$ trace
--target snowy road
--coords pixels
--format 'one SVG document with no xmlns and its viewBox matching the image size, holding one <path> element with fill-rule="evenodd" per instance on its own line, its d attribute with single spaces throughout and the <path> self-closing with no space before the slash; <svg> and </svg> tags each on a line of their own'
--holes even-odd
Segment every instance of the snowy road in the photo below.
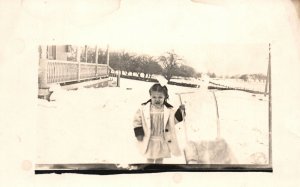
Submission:
<svg viewBox="0 0 300 187">
<path fill-rule="evenodd" d="M 123 79 L 121 79 L 121 87 L 96 88 L 83 88 L 76 91 L 69 91 L 61 90 L 56 93 L 56 101 L 52 102 L 48 102 L 43 100 L 38 100 L 37 154 L 37 164 L 66 163 L 142 163 L 146 160 L 139 155 L 138 151 L 135 146 L 135 138 L 133 133 L 132 124 L 133 115 L 141 103 L 146 101 L 149 97 L 148 91 L 152 83 Z M 234 91 L 216 91 L 219 106 L 221 130 L 221 136 L 226 139 L 234 153 L 236 158 L 240 164 L 248 164 L 262 162 L 266 162 L 257 159 L 265 159 L 268 155 L 268 102 L 265 97 L 244 92 Z M 210 115 L 215 115 L 215 109 L 209 109 L 212 103 L 208 103 L 205 108 L 202 96 L 197 95 L 183 97 L 187 110 L 186 124 L 193 127 L 194 130 L 190 130 L 189 138 L 214 137 L 215 126 L 197 126 L 200 120 L 211 119 Z M 179 105 L 179 101 L 178 96 L 174 93 L 181 92 L 196 91 L 192 88 L 187 88 L 169 85 L 170 98 L 170 102 L 176 109 Z M 177 125 L 178 138 L 183 149 L 185 140 L 183 130 L 183 122 Z M 173 163 L 184 164 L 186 159 L 182 156 L 177 158 L 165 159 L 164 163 Z"/>
</svg>

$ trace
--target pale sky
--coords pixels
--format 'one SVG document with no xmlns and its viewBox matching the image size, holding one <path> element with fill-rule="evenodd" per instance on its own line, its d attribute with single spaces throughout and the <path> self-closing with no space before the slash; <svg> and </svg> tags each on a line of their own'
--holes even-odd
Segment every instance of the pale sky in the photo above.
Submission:
<svg viewBox="0 0 300 187">
<path fill-rule="evenodd" d="M 172 49 L 186 60 L 187 64 L 192 66 L 197 70 L 203 72 L 211 71 L 220 74 L 266 73 L 268 58 L 268 43 L 272 41 L 268 37 L 268 33 L 261 32 L 270 30 L 265 24 L 270 18 L 264 11 L 261 3 L 258 5 L 246 3 L 232 5 L 224 4 L 211 5 L 194 3 L 190 1 L 152 1 L 145 3 L 142 1 L 129 0 L 131 1 L 124 1 L 119 11 L 112 15 L 109 19 L 108 27 L 111 35 L 115 35 L 110 41 L 111 48 L 123 48 L 130 51 L 159 55 Z"/>
<path fill-rule="evenodd" d="M 123 1 L 119 11 L 114 13 L 107 21 L 109 21 L 107 29 L 112 37 L 110 41 L 111 48 L 122 48 L 129 51 L 159 55 L 166 51 L 173 50 L 185 59 L 188 65 L 192 66 L 197 70 L 203 72 L 208 71 L 226 75 L 249 73 L 266 73 L 268 60 L 268 44 L 271 40 L 268 25 L 272 18 L 265 12 L 266 8 L 262 3 L 244 3 L 231 5 L 225 4 L 199 4 L 188 1 L 177 0 L 169 1 L 149 1 L 145 3 L 142 1 L 129 0 L 131 1 Z"/>
<path fill-rule="evenodd" d="M 44 20 L 39 25 L 42 34 L 40 37 L 45 41 L 62 44 L 78 43 L 85 44 L 99 44 L 100 48 L 109 44 L 112 50 L 125 50 L 125 51 L 158 56 L 167 51 L 173 50 L 185 59 L 188 65 L 194 67 L 197 71 L 204 72 L 208 71 L 226 75 L 249 73 L 266 73 L 268 60 L 268 43 L 274 43 L 278 33 L 281 29 L 286 27 L 282 9 L 289 8 L 279 0 L 237 0 L 227 1 L 213 0 L 214 4 L 200 3 L 195 3 L 189 0 L 123 0 L 118 5 L 118 1 L 108 0 L 64 1 L 65 5 L 60 7 L 55 0 L 47 2 L 47 5 L 33 5 L 25 1 L 23 6 L 28 10 L 25 12 Z M 205 2 L 206 0 L 194 0 Z"/>
</svg>

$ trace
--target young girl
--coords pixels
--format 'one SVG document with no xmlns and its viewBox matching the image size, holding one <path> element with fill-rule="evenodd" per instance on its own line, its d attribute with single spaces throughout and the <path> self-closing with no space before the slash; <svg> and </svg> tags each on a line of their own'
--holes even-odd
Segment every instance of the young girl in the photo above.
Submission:
<svg viewBox="0 0 300 187">
<path fill-rule="evenodd" d="M 147 102 L 143 103 L 136 113 L 133 124 L 134 128 L 134 132 L 137 139 L 140 152 L 146 157 L 148 163 L 162 163 L 164 158 L 170 158 L 172 153 L 175 157 L 180 155 L 180 150 L 177 141 L 175 129 L 175 124 L 183 120 L 183 118 L 181 110 L 185 111 L 184 105 L 182 105 L 178 108 L 176 112 L 173 110 L 173 106 L 168 103 L 167 100 L 169 96 L 167 87 L 161 85 L 157 83 L 152 86 L 149 91 L 150 98 Z"/>
</svg>

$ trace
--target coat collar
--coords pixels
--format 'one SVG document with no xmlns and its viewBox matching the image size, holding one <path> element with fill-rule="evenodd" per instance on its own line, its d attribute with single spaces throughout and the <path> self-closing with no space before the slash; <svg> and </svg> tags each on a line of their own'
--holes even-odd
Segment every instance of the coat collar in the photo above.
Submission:
<svg viewBox="0 0 300 187">
<path fill-rule="evenodd" d="M 143 111 L 145 112 L 143 112 L 145 116 L 145 121 L 147 124 L 147 126 L 150 130 L 151 126 L 150 110 L 151 105 L 150 102 L 146 104 L 143 108 Z M 168 108 L 164 105 L 163 107 L 164 111 L 164 130 L 165 128 L 169 118 L 170 113 L 170 109 Z"/>
</svg>

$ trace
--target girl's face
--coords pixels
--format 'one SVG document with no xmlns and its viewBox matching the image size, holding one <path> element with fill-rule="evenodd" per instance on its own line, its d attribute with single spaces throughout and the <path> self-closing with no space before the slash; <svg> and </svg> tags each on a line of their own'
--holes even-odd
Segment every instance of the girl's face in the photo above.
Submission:
<svg viewBox="0 0 300 187">
<path fill-rule="evenodd" d="M 162 107 L 164 103 L 165 97 L 165 96 L 162 92 L 152 91 L 150 95 L 151 99 L 151 104 L 157 107 Z"/>
</svg>

